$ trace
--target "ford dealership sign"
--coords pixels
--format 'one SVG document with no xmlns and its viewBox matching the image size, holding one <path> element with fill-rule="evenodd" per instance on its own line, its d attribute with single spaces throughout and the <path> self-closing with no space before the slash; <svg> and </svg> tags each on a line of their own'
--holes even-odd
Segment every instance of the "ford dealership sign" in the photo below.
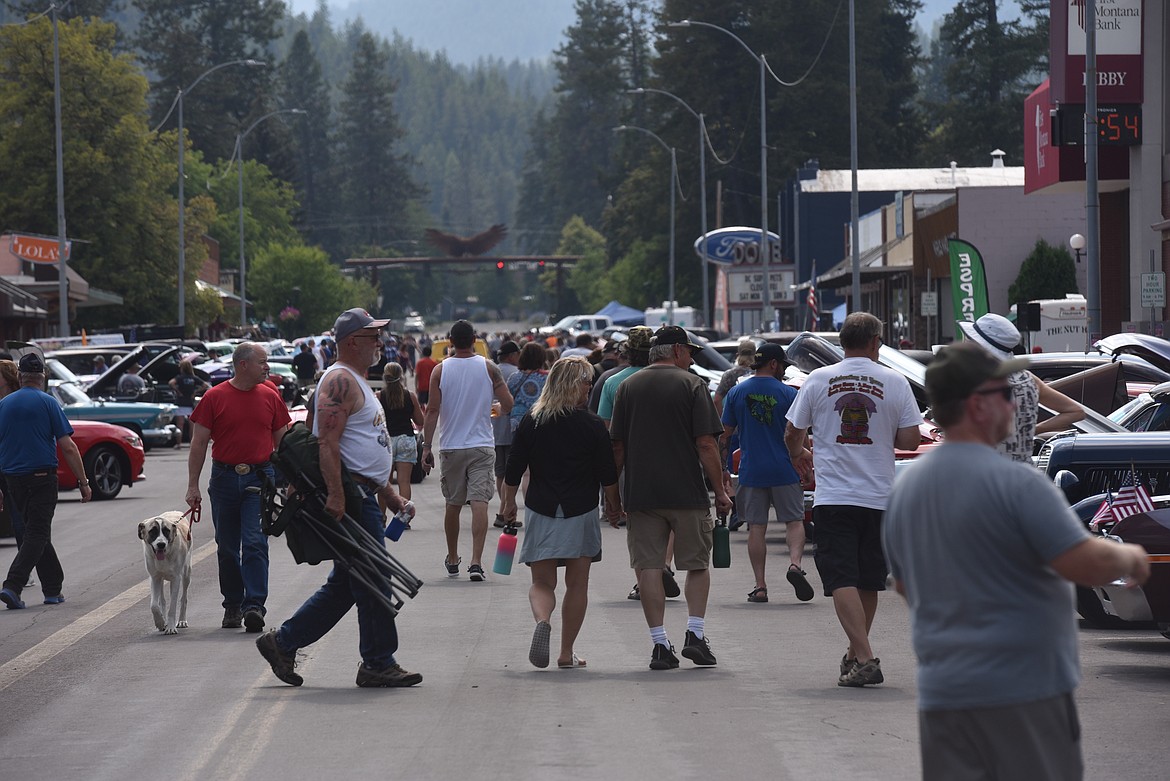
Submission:
<svg viewBox="0 0 1170 781">
<path fill-rule="evenodd" d="M 704 245 L 706 249 L 706 257 L 709 262 L 731 266 L 745 265 L 749 266 L 758 265 L 761 261 L 759 250 L 760 242 L 760 229 L 739 226 L 722 228 L 708 233 L 695 241 L 695 250 L 700 258 L 704 257 Z M 779 238 L 777 234 L 768 232 L 769 264 L 778 264 L 782 262 Z"/>
</svg>

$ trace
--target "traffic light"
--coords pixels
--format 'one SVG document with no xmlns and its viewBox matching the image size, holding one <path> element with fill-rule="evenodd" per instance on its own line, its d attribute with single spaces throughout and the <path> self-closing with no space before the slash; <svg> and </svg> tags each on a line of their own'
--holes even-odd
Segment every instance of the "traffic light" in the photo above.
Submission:
<svg viewBox="0 0 1170 781">
<path fill-rule="evenodd" d="M 505 268 L 505 262 L 502 260 L 498 260 L 496 263 L 497 272 L 503 272 Z"/>
<path fill-rule="evenodd" d="M 543 259 L 539 260 L 538 261 L 538 268 L 543 269 L 545 266 L 545 262 Z"/>
</svg>

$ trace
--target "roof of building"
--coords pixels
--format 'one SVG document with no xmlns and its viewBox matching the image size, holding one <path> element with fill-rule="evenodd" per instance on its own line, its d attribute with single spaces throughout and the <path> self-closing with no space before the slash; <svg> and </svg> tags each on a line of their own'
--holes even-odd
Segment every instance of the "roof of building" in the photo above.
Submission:
<svg viewBox="0 0 1170 781">
<path fill-rule="evenodd" d="M 986 166 L 980 167 L 880 169 L 858 169 L 858 192 L 953 190 L 957 188 L 986 187 L 1023 187 L 1025 167 L 1007 167 Z M 852 188 L 852 174 L 849 169 L 841 170 L 817 170 L 815 179 L 804 179 L 800 181 L 802 193 L 850 192 Z"/>
</svg>

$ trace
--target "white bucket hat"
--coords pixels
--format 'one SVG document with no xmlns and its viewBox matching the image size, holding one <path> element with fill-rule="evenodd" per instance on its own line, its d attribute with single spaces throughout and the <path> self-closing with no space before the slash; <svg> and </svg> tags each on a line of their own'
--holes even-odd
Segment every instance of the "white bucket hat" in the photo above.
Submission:
<svg viewBox="0 0 1170 781">
<path fill-rule="evenodd" d="M 974 322 L 962 320 L 956 321 L 965 338 L 979 344 L 999 359 L 1010 359 L 1013 355 L 1013 350 L 1020 342 L 1020 333 L 1012 322 L 999 314 L 987 313 Z"/>
</svg>

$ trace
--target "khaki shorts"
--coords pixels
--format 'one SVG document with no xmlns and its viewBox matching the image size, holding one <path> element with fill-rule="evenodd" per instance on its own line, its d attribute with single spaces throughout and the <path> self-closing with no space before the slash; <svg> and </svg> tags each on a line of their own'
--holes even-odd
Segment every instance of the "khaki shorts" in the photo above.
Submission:
<svg viewBox="0 0 1170 781">
<path fill-rule="evenodd" d="M 495 492 L 495 477 L 494 472 L 495 452 L 494 447 L 480 447 L 476 448 L 440 451 L 440 476 L 441 488 L 446 504 L 460 506 L 470 501 L 490 502 Z"/>
<path fill-rule="evenodd" d="M 682 571 L 709 569 L 714 520 L 708 508 L 696 509 L 673 509 L 638 511 L 629 512 L 627 518 L 627 542 L 630 555 L 631 567 L 637 569 L 660 569 L 664 567 L 669 534 L 673 530 L 675 534 L 674 557 L 675 569 Z"/>
</svg>

